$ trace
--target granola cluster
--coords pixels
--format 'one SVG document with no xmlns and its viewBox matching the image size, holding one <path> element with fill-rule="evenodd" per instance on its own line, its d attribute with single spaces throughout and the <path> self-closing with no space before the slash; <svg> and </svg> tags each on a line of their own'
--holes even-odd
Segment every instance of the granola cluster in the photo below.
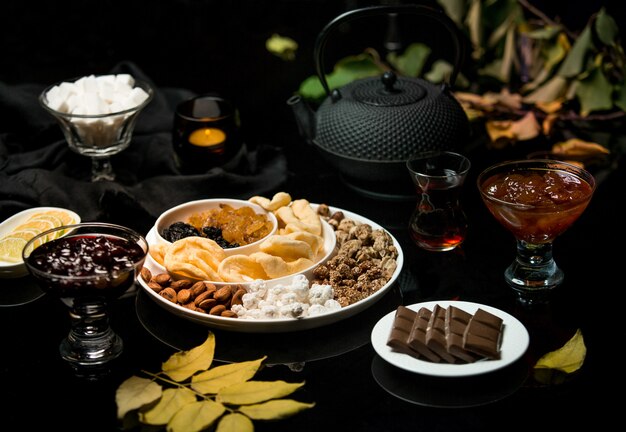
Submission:
<svg viewBox="0 0 626 432">
<path fill-rule="evenodd" d="M 348 218 L 340 211 L 332 214 L 327 206 L 323 204 L 318 207 L 318 213 L 334 228 L 337 239 L 338 253 L 324 264 L 320 265 L 314 270 L 312 283 L 331 285 L 334 291 L 334 298 L 344 307 L 364 299 L 376 292 L 389 281 L 397 267 L 398 249 L 394 246 L 392 237 L 383 229 L 374 229 L 368 224 L 359 222 Z"/>
</svg>

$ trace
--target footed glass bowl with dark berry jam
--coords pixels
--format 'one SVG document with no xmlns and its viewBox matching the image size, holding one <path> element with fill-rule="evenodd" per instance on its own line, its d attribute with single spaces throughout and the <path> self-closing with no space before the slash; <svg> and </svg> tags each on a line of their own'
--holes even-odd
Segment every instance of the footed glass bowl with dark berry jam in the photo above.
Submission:
<svg viewBox="0 0 626 432">
<path fill-rule="evenodd" d="M 79 226 L 65 227 L 65 231 L 74 230 L 67 235 L 56 239 L 58 232 L 47 232 L 47 237 L 53 239 L 44 242 L 30 253 L 25 261 L 32 275 L 45 291 L 49 291 L 62 298 L 69 298 L 99 296 L 116 299 L 133 285 L 136 273 L 145 260 L 147 245 L 142 237 L 129 230 L 95 225 Z"/>
<path fill-rule="evenodd" d="M 107 312 L 107 304 L 120 296 L 133 286 L 148 253 L 148 243 L 142 235 L 128 228 L 118 225 L 94 222 L 59 227 L 42 233 L 29 241 L 25 246 L 22 253 L 25 264 L 30 274 L 43 290 L 60 298 L 69 308 L 72 329 L 60 345 L 61 356 L 73 366 L 78 375 L 91 376 L 111 360 L 119 356 L 123 349 L 123 341 L 110 327 Z"/>
</svg>

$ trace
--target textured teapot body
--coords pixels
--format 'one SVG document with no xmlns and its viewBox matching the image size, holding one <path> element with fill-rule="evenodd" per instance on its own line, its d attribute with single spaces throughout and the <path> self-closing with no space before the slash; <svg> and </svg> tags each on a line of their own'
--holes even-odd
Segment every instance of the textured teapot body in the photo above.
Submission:
<svg viewBox="0 0 626 432">
<path fill-rule="evenodd" d="M 467 140 L 469 128 L 467 116 L 458 102 L 448 91 L 445 85 L 436 85 L 418 78 L 407 78 L 399 77 L 391 90 L 382 84 L 380 78 L 374 78 L 355 81 L 341 88 L 341 96 L 337 98 L 328 97 L 317 110 L 314 143 L 328 152 L 354 159 L 376 161 L 405 161 L 412 153 L 433 150 L 457 150 Z"/>
</svg>

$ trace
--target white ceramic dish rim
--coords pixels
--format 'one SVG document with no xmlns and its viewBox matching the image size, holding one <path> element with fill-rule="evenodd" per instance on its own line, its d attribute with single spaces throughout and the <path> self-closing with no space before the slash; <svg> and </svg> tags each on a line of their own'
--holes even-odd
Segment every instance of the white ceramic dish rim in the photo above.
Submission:
<svg viewBox="0 0 626 432">
<path fill-rule="evenodd" d="M 374 327 L 371 334 L 371 342 L 378 355 L 392 365 L 410 372 L 439 377 L 458 377 L 478 375 L 494 371 L 509 365 L 520 358 L 527 350 L 529 343 L 529 334 L 523 324 L 513 316 L 501 310 L 490 306 L 477 303 L 462 301 L 447 301 L 442 300 L 418 303 L 406 306 L 406 307 L 417 312 L 422 306 L 431 310 L 437 304 L 444 308 L 452 305 L 470 313 L 475 313 L 478 307 L 503 319 L 504 328 L 502 337 L 501 356 L 500 360 L 481 360 L 474 363 L 462 364 L 435 363 L 415 358 L 407 354 L 393 351 L 387 344 L 396 311 L 392 311 L 381 318 Z"/>
<path fill-rule="evenodd" d="M 33 214 L 45 211 L 56 210 L 66 212 L 73 216 L 76 222 L 74 223 L 80 223 L 81 219 L 77 213 L 71 210 L 65 208 L 44 206 L 42 207 L 36 207 L 24 210 L 19 212 L 0 223 L 0 238 L 2 238 L 9 233 L 15 228 L 26 221 L 27 218 Z M 0 278 L 16 278 L 25 276 L 28 272 L 23 262 L 13 263 L 0 260 Z"/>
<path fill-rule="evenodd" d="M 389 233 L 398 251 L 397 267 L 394 273 L 386 285 L 380 288 L 377 292 L 362 300 L 339 310 L 315 316 L 290 319 L 263 319 L 259 320 L 245 319 L 237 319 L 214 316 L 190 310 L 166 300 L 148 287 L 144 280 L 138 278 L 140 285 L 157 304 L 167 310 L 185 319 L 210 327 L 239 332 L 260 333 L 266 333 L 296 331 L 314 328 L 334 323 L 352 316 L 371 306 L 381 299 L 394 284 L 402 270 L 404 259 L 403 252 L 398 241 Z M 331 212 L 341 211 L 348 218 L 371 225 L 375 229 L 384 229 L 380 225 L 355 213 L 334 207 L 329 207 Z M 289 276 L 268 282 L 272 284 L 280 283 L 288 280 L 293 276 Z M 155 260 L 147 259 L 146 265 L 150 270 Z M 311 205 L 316 207 L 317 203 Z"/>
<path fill-rule="evenodd" d="M 252 243 L 240 247 L 224 249 L 227 255 L 246 253 L 251 250 L 256 249 L 261 242 L 271 235 L 275 234 L 278 228 L 278 222 L 276 216 L 271 212 L 264 209 L 260 206 L 247 200 L 232 199 L 226 198 L 214 198 L 191 201 L 180 204 L 165 211 L 158 217 L 154 226 L 155 231 L 154 236 L 156 241 L 167 243 L 171 243 L 160 235 L 161 229 L 165 225 L 169 225 L 178 221 L 184 221 L 185 217 L 176 216 L 176 214 L 184 212 L 187 215 L 206 211 L 212 208 L 216 208 L 219 204 L 227 204 L 235 208 L 250 207 L 258 214 L 266 215 L 272 224 L 272 229 L 267 236 Z M 196 208 L 198 210 L 190 210 Z"/>
</svg>

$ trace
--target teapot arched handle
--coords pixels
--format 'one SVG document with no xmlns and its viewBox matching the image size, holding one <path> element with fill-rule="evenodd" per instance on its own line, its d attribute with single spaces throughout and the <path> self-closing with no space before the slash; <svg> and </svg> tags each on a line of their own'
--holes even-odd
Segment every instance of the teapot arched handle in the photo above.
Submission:
<svg viewBox="0 0 626 432">
<path fill-rule="evenodd" d="M 316 68 L 316 72 L 325 91 L 333 100 L 337 99 L 340 95 L 332 95 L 324 71 L 324 60 L 323 55 L 330 33 L 341 24 L 359 18 L 387 14 L 407 14 L 424 15 L 444 25 L 451 35 L 456 49 L 453 69 L 450 75 L 448 85 L 452 86 L 455 82 L 463 60 L 464 52 L 463 48 L 456 24 L 447 16 L 443 10 L 424 5 L 397 5 L 393 6 L 375 6 L 352 10 L 344 13 L 335 18 L 326 25 L 317 37 L 314 49 L 314 57 Z"/>
</svg>

